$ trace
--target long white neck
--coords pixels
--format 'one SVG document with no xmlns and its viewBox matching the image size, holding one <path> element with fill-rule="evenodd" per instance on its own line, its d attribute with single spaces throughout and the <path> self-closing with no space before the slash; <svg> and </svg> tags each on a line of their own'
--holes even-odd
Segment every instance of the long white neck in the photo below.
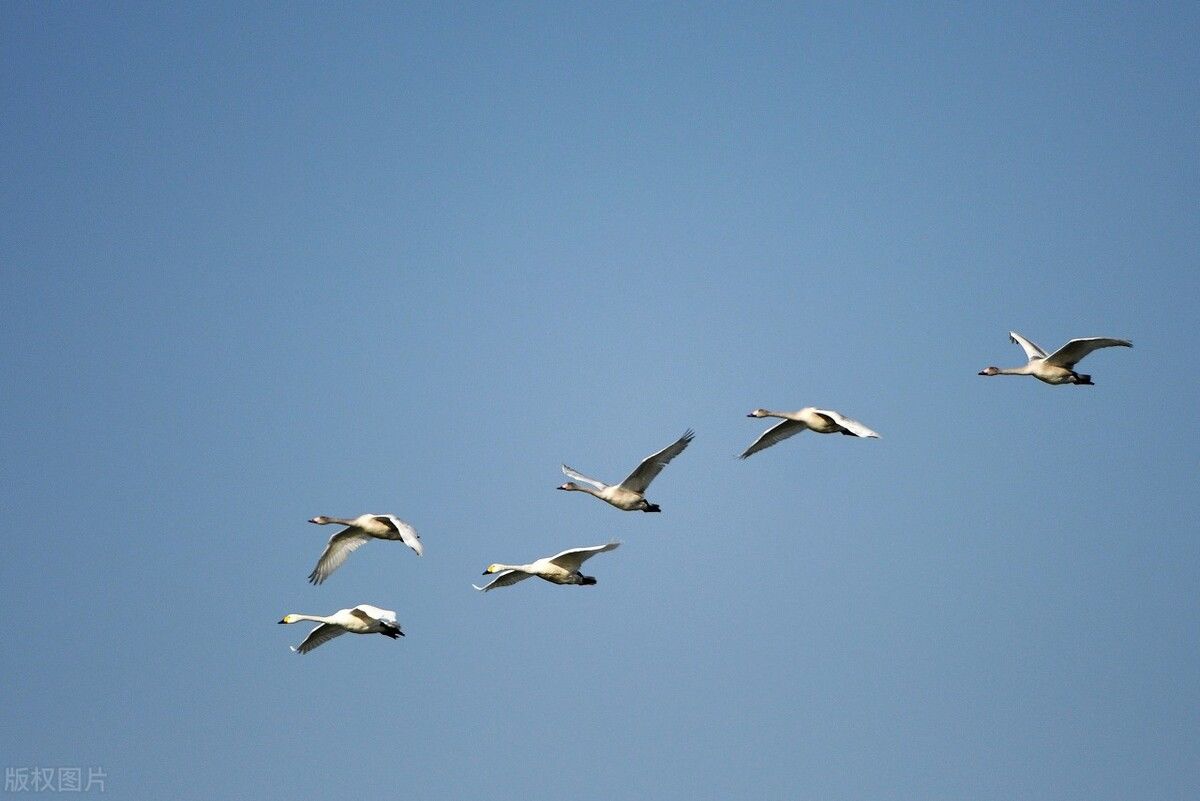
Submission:
<svg viewBox="0 0 1200 801">
<path fill-rule="evenodd" d="M 354 521 L 338 518 L 325 516 L 321 522 L 322 525 L 335 524 L 346 526 L 355 526 Z"/>
<path fill-rule="evenodd" d="M 1032 371 L 1034 363 L 1032 361 L 1029 363 L 1020 367 L 1002 368 L 998 368 L 997 375 L 1029 375 Z"/>
<path fill-rule="evenodd" d="M 301 621 L 309 621 L 323 623 L 332 623 L 332 618 L 324 616 L 318 616 L 299 614 L 293 614 L 288 616 L 291 618 L 288 622 L 293 623 Z"/>
<path fill-rule="evenodd" d="M 496 565 L 497 570 L 493 572 L 500 572 L 506 570 L 516 570 L 524 572 L 532 572 L 532 564 L 516 565 L 510 565 L 498 563 Z"/>
</svg>

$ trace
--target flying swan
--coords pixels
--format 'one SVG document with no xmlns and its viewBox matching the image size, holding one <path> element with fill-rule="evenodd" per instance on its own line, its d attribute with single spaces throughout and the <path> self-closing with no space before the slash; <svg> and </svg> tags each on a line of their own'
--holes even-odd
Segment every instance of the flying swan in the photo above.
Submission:
<svg viewBox="0 0 1200 801">
<path fill-rule="evenodd" d="M 536 576 L 550 582 L 561 585 L 578 585 L 589 586 L 598 583 L 594 577 L 584 576 L 580 571 L 582 563 L 595 554 L 613 550 L 619 546 L 619 542 L 612 542 L 602 545 L 576 548 L 563 551 L 553 556 L 538 559 L 527 565 L 510 565 L 494 563 L 486 568 L 482 575 L 498 574 L 495 579 L 483 587 L 472 585 L 476 590 L 485 592 L 496 588 L 510 586 L 532 576 Z"/>
<path fill-rule="evenodd" d="M 835 411 L 806 407 L 795 412 L 775 412 L 760 408 L 752 411 L 746 416 L 755 418 L 770 417 L 782 418 L 781 422 L 766 431 L 738 457 L 744 459 L 783 440 L 807 429 L 821 434 L 840 433 L 846 435 L 869 438 L 878 438 L 879 434 L 857 421 L 842 415 Z"/>
<path fill-rule="evenodd" d="M 1052 385 L 1069 384 L 1094 385 L 1091 375 L 1076 373 L 1073 369 L 1075 365 L 1094 350 L 1113 346 L 1132 347 L 1132 343 L 1126 340 L 1100 337 L 1073 339 L 1049 355 L 1039 346 L 1016 332 L 1009 331 L 1010 340 L 1021 347 L 1027 356 L 1028 362 L 1025 366 L 1010 368 L 988 367 L 977 374 L 984 376 L 1007 375 L 1031 375 L 1039 380 Z"/>
<path fill-rule="evenodd" d="M 338 524 L 347 527 L 331 537 L 308 579 L 313 584 L 320 584 L 345 561 L 351 553 L 372 539 L 401 540 L 419 556 L 423 555 L 423 547 L 415 528 L 391 514 L 365 514 L 351 520 L 322 516 L 313 517 L 309 522 L 317 525 Z"/>
<path fill-rule="evenodd" d="M 361 604 L 351 609 L 342 609 L 329 616 L 318 616 L 299 614 L 289 614 L 280 619 L 279 624 L 289 624 L 307 620 L 322 624 L 312 630 L 305 638 L 298 647 L 292 648 L 295 653 L 304 654 L 332 639 L 346 632 L 361 634 L 378 633 L 393 639 L 404 635 L 397 622 L 395 612 L 365 604 Z"/>
<path fill-rule="evenodd" d="M 581 486 L 572 481 L 559 485 L 558 490 L 586 492 L 621 510 L 629 511 L 660 512 L 660 507 L 647 501 L 644 496 L 646 489 L 668 463 L 685 449 L 694 437 L 694 432 L 689 428 L 677 441 L 660 451 L 648 457 L 627 477 L 618 485 L 610 486 L 581 474 L 568 466 L 562 465 L 563 473 L 576 481 L 582 482 L 591 486 Z"/>
</svg>

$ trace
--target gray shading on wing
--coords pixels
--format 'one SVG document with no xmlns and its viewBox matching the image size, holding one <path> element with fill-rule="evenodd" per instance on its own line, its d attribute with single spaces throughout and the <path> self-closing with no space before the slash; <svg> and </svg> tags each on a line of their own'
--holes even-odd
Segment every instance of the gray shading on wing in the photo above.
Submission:
<svg viewBox="0 0 1200 801">
<path fill-rule="evenodd" d="M 1072 369 L 1076 363 L 1095 350 L 1113 346 L 1132 347 L 1132 343 L 1126 340 L 1100 337 L 1072 339 L 1044 360 L 1048 364 L 1068 369 Z"/>
<path fill-rule="evenodd" d="M 1014 331 L 1010 331 L 1009 335 L 1012 342 L 1019 345 L 1026 354 L 1027 359 L 1032 360 L 1036 358 L 1045 358 L 1047 354 L 1042 348 L 1020 334 Z"/>
<path fill-rule="evenodd" d="M 844 416 L 837 412 L 831 410 L 813 409 L 819 414 L 824 416 L 840 427 L 858 437 L 871 438 L 879 438 L 879 434 L 858 421 Z"/>
<path fill-rule="evenodd" d="M 595 554 L 613 550 L 619 546 L 619 542 L 614 541 L 603 545 L 569 549 L 550 557 L 549 561 L 571 572 L 579 570 L 582 563 Z"/>
<path fill-rule="evenodd" d="M 367 604 L 360 604 L 350 610 L 350 613 L 367 623 L 372 623 L 376 621 L 384 621 L 395 625 L 397 624 L 396 615 L 394 611 L 384 609 Z"/>
<path fill-rule="evenodd" d="M 315 585 L 319 585 L 333 572 L 342 565 L 351 553 L 373 538 L 361 529 L 351 527 L 344 529 L 330 538 L 315 567 L 308 577 L 309 581 Z"/>
<path fill-rule="evenodd" d="M 393 515 L 375 515 L 376 520 L 383 523 L 393 530 L 399 539 L 419 556 L 423 556 L 423 547 L 418 534 L 413 526 Z"/>
<path fill-rule="evenodd" d="M 752 455 L 802 431 L 806 428 L 801 422 L 785 419 L 766 431 L 740 455 L 739 459 L 745 459 Z"/>
<path fill-rule="evenodd" d="M 685 449 L 694 437 L 693 429 L 688 429 L 678 440 L 660 451 L 646 458 L 619 486 L 624 489 L 639 493 L 644 493 L 650 484 L 668 463 Z"/>
<path fill-rule="evenodd" d="M 565 465 L 561 465 L 562 471 L 567 477 L 588 484 L 601 491 L 607 488 L 608 486 L 597 480 L 588 477 Z"/>
<path fill-rule="evenodd" d="M 345 629 L 328 623 L 323 623 L 312 630 L 306 637 L 298 647 L 291 649 L 298 654 L 305 654 L 317 647 L 332 639 L 345 633 Z"/>
<path fill-rule="evenodd" d="M 489 583 L 482 587 L 472 584 L 475 589 L 484 592 L 497 588 L 510 586 L 531 577 L 532 574 L 521 571 L 509 569 L 497 573 L 495 578 Z"/>
</svg>

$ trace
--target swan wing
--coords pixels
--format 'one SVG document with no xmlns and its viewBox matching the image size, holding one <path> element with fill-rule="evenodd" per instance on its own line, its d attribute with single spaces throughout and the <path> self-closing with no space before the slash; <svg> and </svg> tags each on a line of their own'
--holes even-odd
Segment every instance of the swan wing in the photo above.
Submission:
<svg viewBox="0 0 1200 801">
<path fill-rule="evenodd" d="M 573 572 L 579 569 L 583 562 L 598 553 L 614 550 L 619 546 L 619 542 L 614 541 L 603 545 L 576 548 L 563 551 L 547 560 L 563 568 Z"/>
<path fill-rule="evenodd" d="M 563 464 L 561 467 L 563 473 L 571 479 L 588 484 L 601 491 L 608 487 L 601 482 L 586 476 Z"/>
<path fill-rule="evenodd" d="M 1073 366 L 1093 351 L 1098 349 L 1117 346 L 1132 347 L 1132 343 L 1126 340 L 1100 337 L 1072 339 L 1044 360 L 1047 364 L 1072 370 Z"/>
<path fill-rule="evenodd" d="M 1047 353 L 1039 346 L 1015 331 L 1009 331 L 1010 340 L 1015 344 L 1018 344 L 1023 350 L 1029 360 L 1045 358 Z"/>
<path fill-rule="evenodd" d="M 419 556 L 423 556 L 423 547 L 416 529 L 408 523 L 390 514 L 376 515 L 375 519 L 384 524 L 394 531 L 399 539 Z"/>
<path fill-rule="evenodd" d="M 346 632 L 342 627 L 327 623 L 323 623 L 312 630 L 301 643 L 298 647 L 292 649 L 295 653 L 305 654 L 328 641 Z"/>
<path fill-rule="evenodd" d="M 738 457 L 744 459 L 804 430 L 806 426 L 801 422 L 785 419 L 766 431 Z"/>
<path fill-rule="evenodd" d="M 879 438 L 879 434 L 856 420 L 846 417 L 835 411 L 830 410 L 814 409 L 815 412 L 826 417 L 842 428 L 859 437 L 875 438 Z"/>
<path fill-rule="evenodd" d="M 367 604 L 360 604 L 352 609 L 350 613 L 368 623 L 372 623 L 378 621 L 384 621 L 394 625 L 397 624 L 396 615 L 394 611 L 384 609 Z"/>
<path fill-rule="evenodd" d="M 373 538 L 364 531 L 356 527 L 350 527 L 332 536 L 324 549 L 308 579 L 312 584 L 320 584 L 346 560 L 351 553 Z"/>
<path fill-rule="evenodd" d="M 497 573 L 495 578 L 489 583 L 484 586 L 472 585 L 476 590 L 484 592 L 497 588 L 510 586 L 528 578 L 532 575 L 531 574 L 513 569 L 509 569 Z"/>
<path fill-rule="evenodd" d="M 640 494 L 644 493 L 650 484 L 670 461 L 686 449 L 694 437 L 693 429 L 688 429 L 678 440 L 660 451 L 648 457 L 626 478 L 621 482 L 620 487 Z"/>
</svg>

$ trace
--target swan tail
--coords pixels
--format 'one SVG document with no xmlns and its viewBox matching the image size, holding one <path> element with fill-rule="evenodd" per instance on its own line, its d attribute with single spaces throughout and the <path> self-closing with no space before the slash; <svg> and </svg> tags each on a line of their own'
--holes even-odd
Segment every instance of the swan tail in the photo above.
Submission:
<svg viewBox="0 0 1200 801">
<path fill-rule="evenodd" d="M 652 513 L 656 513 L 661 512 L 660 506 L 656 504 L 647 504 L 645 508 L 643 508 L 642 512 Z"/>
<path fill-rule="evenodd" d="M 597 584 L 597 580 L 593 577 L 587 576 L 582 576 L 579 584 L 583 586 L 588 586 Z"/>
<path fill-rule="evenodd" d="M 1094 385 L 1091 375 L 1083 374 L 1076 374 L 1076 378 L 1075 383 L 1079 385 Z"/>
</svg>

